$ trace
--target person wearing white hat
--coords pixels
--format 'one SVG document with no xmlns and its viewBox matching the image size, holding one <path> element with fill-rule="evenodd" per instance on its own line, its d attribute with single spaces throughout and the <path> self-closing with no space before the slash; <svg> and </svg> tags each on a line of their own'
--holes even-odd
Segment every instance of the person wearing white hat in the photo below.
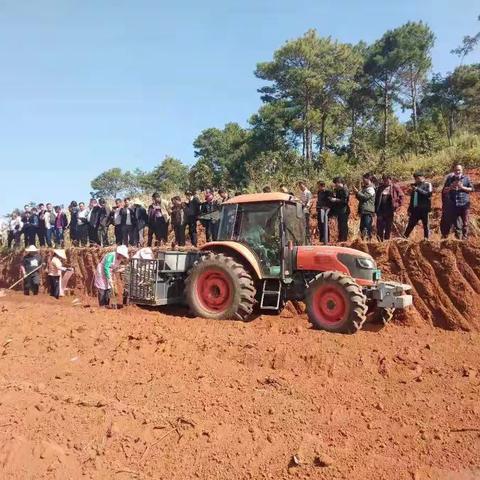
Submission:
<svg viewBox="0 0 480 480">
<path fill-rule="evenodd" d="M 23 278 L 25 277 L 23 282 L 24 294 L 28 296 L 31 291 L 34 295 L 38 295 L 40 282 L 40 270 L 43 262 L 42 258 L 38 252 L 38 249 L 34 245 L 30 245 L 25 250 L 25 254 L 20 267 L 20 272 Z"/>
<path fill-rule="evenodd" d="M 129 256 L 127 245 L 120 245 L 113 251 L 106 253 L 96 268 L 95 275 L 94 284 L 97 290 L 99 305 L 102 307 L 108 307 L 110 303 L 110 299 L 112 295 L 112 290 L 114 290 L 114 273 L 119 270 L 122 263 L 128 260 Z"/>
<path fill-rule="evenodd" d="M 48 280 L 50 295 L 58 299 L 60 295 L 60 289 L 61 277 L 62 273 L 68 270 L 70 270 L 63 266 L 62 260 L 67 260 L 65 250 L 61 249 L 54 249 L 53 252 L 54 254 L 48 264 Z"/>
</svg>

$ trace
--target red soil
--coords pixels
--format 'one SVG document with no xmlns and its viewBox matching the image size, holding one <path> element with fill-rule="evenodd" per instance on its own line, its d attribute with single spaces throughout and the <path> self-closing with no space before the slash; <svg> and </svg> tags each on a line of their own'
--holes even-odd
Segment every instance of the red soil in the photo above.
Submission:
<svg viewBox="0 0 480 480">
<path fill-rule="evenodd" d="M 262 316 L 250 324 L 186 318 L 180 309 L 156 311 L 130 307 L 115 312 L 84 305 L 74 307 L 69 297 L 56 301 L 45 296 L 27 298 L 16 292 L 0 298 L 0 478 L 5 479 L 195 479 L 287 479 L 292 478 L 417 480 L 475 479 L 480 475 L 479 334 L 391 324 L 379 332 L 364 330 L 350 337 L 311 330 L 304 315 Z M 426 250 L 424 245 L 415 245 L 413 251 Z M 405 255 L 398 247 L 390 255 Z"/>
</svg>

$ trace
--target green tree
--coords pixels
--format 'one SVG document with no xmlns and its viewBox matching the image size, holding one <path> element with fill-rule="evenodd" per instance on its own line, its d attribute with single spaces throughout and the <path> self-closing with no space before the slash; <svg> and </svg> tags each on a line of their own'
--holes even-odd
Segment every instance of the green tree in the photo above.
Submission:
<svg viewBox="0 0 480 480">
<path fill-rule="evenodd" d="M 473 51 L 480 43 L 480 31 L 478 33 L 472 36 L 468 35 L 464 37 L 461 45 L 455 49 L 450 52 L 456 55 L 460 58 L 462 64 L 465 57 Z M 478 20 L 480 21 L 480 16 L 478 16 Z"/>
<path fill-rule="evenodd" d="M 312 164 L 314 156 L 313 148 L 314 136 L 318 134 L 317 143 L 320 155 L 326 144 L 327 125 L 330 119 L 333 123 L 344 98 L 354 86 L 354 77 L 361 65 L 361 58 L 351 46 L 334 41 L 330 38 L 320 38 L 315 30 L 310 30 L 302 37 L 288 42 L 274 53 L 273 60 L 257 64 L 255 75 L 259 78 L 273 83 L 260 89 L 263 102 L 280 104 L 292 116 L 291 129 L 302 137 L 302 153 L 306 163 Z"/>
<path fill-rule="evenodd" d="M 409 22 L 394 31 L 398 41 L 399 63 L 401 66 L 400 75 L 402 86 L 402 94 L 404 98 L 404 103 L 411 111 L 411 116 L 413 128 L 416 132 L 418 124 L 418 107 L 420 91 L 425 84 L 427 75 L 432 65 L 431 50 L 434 46 L 435 38 L 434 34 L 428 26 L 421 22 Z"/>
<path fill-rule="evenodd" d="M 146 190 L 167 193 L 182 191 L 188 188 L 189 180 L 189 169 L 187 165 L 183 164 L 180 160 L 170 156 L 166 156 L 159 166 L 154 168 L 152 172 L 146 173 L 142 173 L 141 183 Z"/>
<path fill-rule="evenodd" d="M 230 187 L 239 187 L 247 183 L 246 163 L 249 147 L 249 132 L 236 123 L 228 123 L 223 130 L 216 128 L 210 128 L 203 131 L 194 141 L 194 152 L 197 162 L 193 168 L 192 178 L 194 178 L 194 183 L 198 186 L 198 181 L 200 181 L 199 172 L 205 173 L 205 179 L 203 184 Z"/>
<path fill-rule="evenodd" d="M 127 179 L 130 172 L 124 172 L 119 168 L 113 168 L 103 172 L 91 181 L 91 186 L 93 190 L 92 195 L 97 198 L 104 197 L 114 198 L 126 192 L 127 186 Z"/>
</svg>

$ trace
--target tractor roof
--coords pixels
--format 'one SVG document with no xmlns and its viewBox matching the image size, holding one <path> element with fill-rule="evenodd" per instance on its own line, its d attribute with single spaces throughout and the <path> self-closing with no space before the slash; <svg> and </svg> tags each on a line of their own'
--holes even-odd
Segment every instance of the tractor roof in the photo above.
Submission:
<svg viewBox="0 0 480 480">
<path fill-rule="evenodd" d="M 293 203 L 298 202 L 298 199 L 292 195 L 280 192 L 270 192 L 272 193 L 267 193 L 245 194 L 233 197 L 227 200 L 224 204 L 250 203 L 267 202 L 291 202 Z"/>
</svg>

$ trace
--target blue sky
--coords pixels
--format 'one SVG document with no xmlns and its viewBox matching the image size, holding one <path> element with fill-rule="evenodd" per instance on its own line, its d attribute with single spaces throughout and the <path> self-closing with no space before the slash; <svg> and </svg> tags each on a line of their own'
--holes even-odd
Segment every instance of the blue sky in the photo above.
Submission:
<svg viewBox="0 0 480 480">
<path fill-rule="evenodd" d="M 437 36 L 433 57 L 435 71 L 445 72 L 454 68 L 459 60 L 449 53 L 465 35 L 478 31 L 479 0 L 315 0 L 245 0 L 241 1 L 213 0 L 175 2 L 158 0 L 0 0 L 0 214 L 31 200 L 67 204 L 73 199 L 87 199 L 91 178 L 111 167 L 151 169 L 167 155 L 173 155 L 190 164 L 194 161 L 192 142 L 202 129 L 235 121 L 245 125 L 248 118 L 261 105 L 256 89 L 262 84 L 252 75 L 257 62 L 270 59 L 274 50 L 287 40 L 301 35 L 310 28 L 316 28 L 321 35 L 331 36 L 345 42 L 374 41 L 386 31 L 410 20 L 422 20 L 428 23 Z M 477 52 L 466 59 L 470 62 L 480 60 Z"/>
</svg>

